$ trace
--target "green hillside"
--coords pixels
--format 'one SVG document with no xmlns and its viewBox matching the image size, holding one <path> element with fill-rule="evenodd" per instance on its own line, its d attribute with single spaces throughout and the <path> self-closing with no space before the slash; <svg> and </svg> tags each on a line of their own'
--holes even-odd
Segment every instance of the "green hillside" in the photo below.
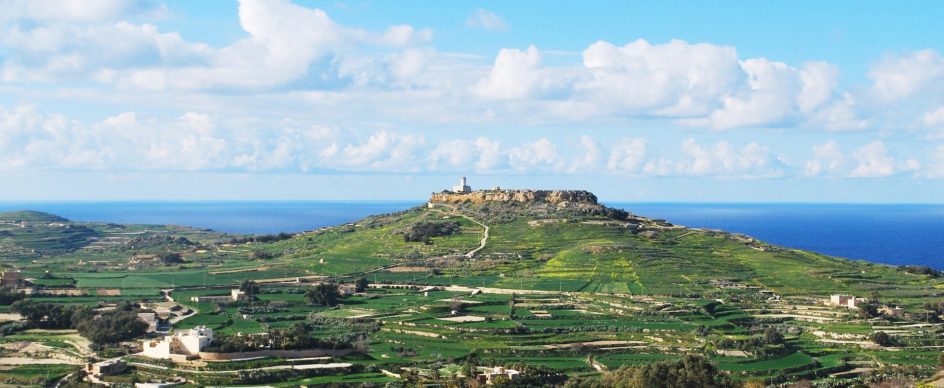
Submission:
<svg viewBox="0 0 944 388">
<path fill-rule="evenodd" d="M 47 213 L 35 211 L 23 210 L 25 211 L 0 212 L 0 223 L 15 223 L 26 222 L 35 223 L 48 222 L 68 222 L 69 220 L 59 216 Z"/>
<path fill-rule="evenodd" d="M 878 292 L 909 302 L 918 303 L 920 299 L 942 295 L 936 281 L 923 275 L 913 275 L 895 267 L 831 257 L 810 252 L 773 246 L 742 235 L 676 226 L 662 221 L 614 212 L 602 207 L 553 208 L 540 203 L 463 203 L 414 208 L 402 213 L 371 217 L 349 226 L 334 228 L 269 245 L 262 249 L 285 254 L 280 260 L 286 265 L 312 273 L 329 275 L 358 272 L 383 267 L 408 266 L 414 273 L 424 268 L 438 272 L 435 276 L 420 275 L 416 281 L 434 284 L 468 284 L 498 287 L 646 295 L 701 295 L 720 292 L 717 284 L 727 282 L 767 289 L 783 296 L 825 296 L 835 293 L 858 293 L 863 295 Z M 413 225 L 425 222 L 443 222 L 453 219 L 461 224 L 461 232 L 449 236 L 433 237 L 430 244 L 404 241 L 403 234 Z M 471 260 L 463 255 L 479 245 L 484 228 L 471 220 L 490 226 L 490 234 L 484 248 Z M 384 271 L 371 275 L 379 279 L 404 279 L 403 272 Z"/>
<path fill-rule="evenodd" d="M 183 227 L 61 222 L 0 223 L 0 264 L 22 270 L 36 289 L 31 301 L 77 306 L 107 306 L 130 300 L 154 307 L 165 300 L 160 291 L 170 289 L 179 313 L 190 312 L 174 328 L 209 326 L 219 337 L 239 342 L 242 333 L 274 333 L 303 324 L 312 336 L 339 348 L 356 347 L 356 354 L 332 358 L 332 362 L 351 363 L 350 369 L 260 376 L 257 383 L 278 386 L 395 382 L 459 387 L 457 372 L 471 364 L 509 366 L 555 381 L 597 379 L 623 366 L 642 366 L 699 354 L 737 384 L 757 381 L 771 385 L 812 379 L 822 386 L 845 386 L 873 382 L 927 381 L 933 377 L 944 342 L 944 285 L 937 271 L 925 268 L 905 268 L 844 259 L 770 245 L 747 236 L 681 226 L 601 206 L 590 192 L 486 191 L 467 194 L 435 193 L 430 204 L 391 214 L 371 216 L 357 222 L 293 235 L 237 236 Z M 276 358 L 213 364 L 222 374 L 202 374 L 187 365 L 170 365 L 135 356 L 131 374 L 114 380 L 185 377 L 194 385 L 231 385 L 243 383 L 237 371 L 248 367 L 288 367 L 296 361 Z M 367 280 L 370 288 L 341 298 L 335 307 L 312 304 L 304 294 L 326 283 L 350 283 Z M 255 280 L 260 287 L 255 301 L 209 302 L 190 298 L 224 294 L 245 280 Z M 826 304 L 832 294 L 848 294 L 861 304 L 853 307 Z M 398 377 L 382 371 L 408 371 L 416 377 Z M 45 243 L 62 248 L 36 250 Z"/>
</svg>

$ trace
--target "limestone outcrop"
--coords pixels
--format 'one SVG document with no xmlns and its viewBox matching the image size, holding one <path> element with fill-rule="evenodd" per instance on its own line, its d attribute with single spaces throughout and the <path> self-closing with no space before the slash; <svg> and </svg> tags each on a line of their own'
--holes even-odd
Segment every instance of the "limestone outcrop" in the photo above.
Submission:
<svg viewBox="0 0 944 388">
<path fill-rule="evenodd" d="M 458 193 L 446 191 L 432 194 L 429 203 L 465 203 L 482 204 L 488 202 L 546 203 L 554 205 L 565 204 L 597 204 L 597 197 L 590 192 L 581 190 L 482 190 L 465 193 Z"/>
</svg>

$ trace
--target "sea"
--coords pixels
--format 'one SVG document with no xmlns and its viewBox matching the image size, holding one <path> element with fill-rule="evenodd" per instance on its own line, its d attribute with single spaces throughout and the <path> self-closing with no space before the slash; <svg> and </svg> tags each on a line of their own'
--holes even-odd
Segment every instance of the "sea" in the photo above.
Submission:
<svg viewBox="0 0 944 388">
<path fill-rule="evenodd" d="M 743 233 L 773 244 L 809 250 L 835 256 L 895 265 L 924 265 L 944 270 L 944 204 L 794 204 L 772 203 L 636 203 L 609 202 L 608 206 L 623 208 L 637 215 L 665 219 L 675 224 Z M 176 224 L 236 234 L 269 234 L 283 232 L 297 232 L 356 221 L 369 215 L 404 210 L 423 204 L 422 200 L 412 201 L 257 201 L 119 202 L 0 202 L 0 211 L 29 209 L 47 212 L 78 221 L 150 224 Z"/>
</svg>

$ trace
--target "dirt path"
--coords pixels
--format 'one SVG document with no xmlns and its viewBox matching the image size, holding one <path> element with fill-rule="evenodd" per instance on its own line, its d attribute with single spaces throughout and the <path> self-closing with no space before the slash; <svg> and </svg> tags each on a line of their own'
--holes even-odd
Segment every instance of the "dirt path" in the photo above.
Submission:
<svg viewBox="0 0 944 388">
<path fill-rule="evenodd" d="M 288 365 L 280 365 L 265 367 L 234 370 L 229 370 L 191 371 L 194 372 L 198 372 L 202 374 L 234 374 L 243 371 L 261 371 L 284 370 L 300 370 L 323 369 L 349 368 L 354 364 L 348 363 L 324 363 L 322 364 Z M 164 366 L 135 362 L 130 362 L 127 364 L 141 367 L 165 370 L 179 370 L 181 369 L 175 369 Z M 190 370 L 180 370 L 190 372 Z"/>
<path fill-rule="evenodd" d="M 480 251 L 485 248 L 487 241 L 489 237 L 489 232 L 490 228 L 486 225 L 468 216 L 461 214 L 457 214 L 460 216 L 470 221 L 479 225 L 484 228 L 483 237 L 480 242 L 480 246 L 464 255 L 468 258 L 473 258 Z"/>
</svg>

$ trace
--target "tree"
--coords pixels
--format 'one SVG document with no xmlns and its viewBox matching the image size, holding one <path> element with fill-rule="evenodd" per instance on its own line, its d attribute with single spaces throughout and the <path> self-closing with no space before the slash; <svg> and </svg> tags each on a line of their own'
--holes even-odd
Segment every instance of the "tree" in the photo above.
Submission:
<svg viewBox="0 0 944 388">
<path fill-rule="evenodd" d="M 860 306 L 858 312 L 859 317 L 865 319 L 870 319 L 879 316 L 879 303 L 875 300 L 871 300 L 866 303 Z"/>
<path fill-rule="evenodd" d="M 670 388 L 681 387 L 726 388 L 735 386 L 726 375 L 720 373 L 706 357 L 697 355 L 686 355 L 681 360 L 674 362 L 659 363 L 633 367 L 624 366 L 616 370 L 605 373 L 600 381 L 602 387 L 629 388 L 664 387 Z"/>
<path fill-rule="evenodd" d="M 897 343 L 890 335 L 883 331 L 876 331 L 872 336 L 872 341 L 877 344 L 884 347 L 893 346 Z"/>
<path fill-rule="evenodd" d="M 183 261 L 180 253 L 174 252 L 162 252 L 158 256 L 162 263 L 167 264 L 172 264 L 183 263 Z"/>
<path fill-rule="evenodd" d="M 714 317 L 714 315 L 717 309 L 721 304 L 720 302 L 716 301 L 712 301 L 702 306 L 702 310 L 708 315 Z"/>
<path fill-rule="evenodd" d="M 362 277 L 358 279 L 357 279 L 355 283 L 355 292 L 363 292 L 367 290 L 369 285 L 368 281 L 366 278 Z"/>
<path fill-rule="evenodd" d="M 87 317 L 77 321 L 75 329 L 84 337 L 97 344 L 110 344 L 128 340 L 143 336 L 147 332 L 148 324 L 142 320 L 133 312 L 116 310 L 96 317 Z"/>
<path fill-rule="evenodd" d="M 322 283 L 305 292 L 305 297 L 309 302 L 310 304 L 320 306 L 333 306 L 337 304 L 340 299 L 340 293 L 337 285 L 332 283 Z"/>
<path fill-rule="evenodd" d="M 0 304 L 5 305 L 9 305 L 15 302 L 22 300 L 24 297 L 23 293 L 7 289 L 0 289 Z"/>
<path fill-rule="evenodd" d="M 772 327 L 768 327 L 764 333 L 764 339 L 767 344 L 772 345 L 778 345 L 784 343 L 784 338 L 783 334 L 779 332 L 776 328 Z"/>
<path fill-rule="evenodd" d="M 80 321 L 75 316 L 79 313 L 83 313 L 87 311 L 88 307 L 71 307 L 57 304 L 45 303 L 37 303 L 30 300 L 26 299 L 15 302 L 11 305 L 11 310 L 22 315 L 31 326 L 46 329 L 68 329 L 73 328 L 74 322 Z"/>
<path fill-rule="evenodd" d="M 245 292 L 249 300 L 255 300 L 255 297 L 260 291 L 258 284 L 251 280 L 247 279 L 240 284 L 239 290 Z"/>
</svg>

